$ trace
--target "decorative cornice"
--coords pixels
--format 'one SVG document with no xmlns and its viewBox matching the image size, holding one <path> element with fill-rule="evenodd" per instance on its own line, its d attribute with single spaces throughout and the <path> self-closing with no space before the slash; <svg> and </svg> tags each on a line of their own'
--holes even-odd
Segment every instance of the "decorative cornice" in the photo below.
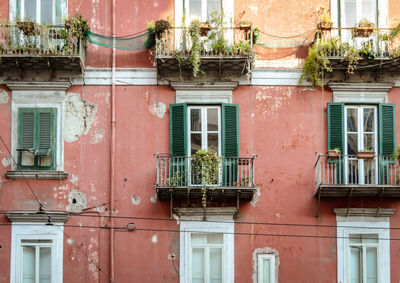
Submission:
<svg viewBox="0 0 400 283">
<path fill-rule="evenodd" d="M 339 216 L 345 217 L 350 216 L 371 217 L 388 217 L 392 216 L 395 212 L 396 209 L 382 208 L 348 208 L 350 209 L 344 208 L 334 208 L 333 210 L 336 215 Z"/>
<path fill-rule="evenodd" d="M 28 90 L 33 91 L 31 90 L 48 91 L 65 91 L 71 86 L 71 82 L 7 82 L 5 83 L 11 90 L 15 91 L 22 90 Z"/>
<path fill-rule="evenodd" d="M 174 208 L 174 212 L 178 219 L 179 220 L 215 220 L 228 220 L 233 221 L 234 216 L 236 215 L 238 211 L 236 207 L 208 207 L 204 208 L 200 207 L 195 208 L 178 207 Z"/>
<path fill-rule="evenodd" d="M 6 177 L 10 179 L 17 180 L 17 179 L 38 180 L 63 180 L 67 179 L 68 175 L 68 173 L 63 171 L 41 171 L 15 170 L 9 170 L 11 171 L 6 171 Z"/>
<path fill-rule="evenodd" d="M 65 222 L 69 219 L 69 215 L 67 212 L 61 211 L 10 211 L 5 213 L 10 222 L 48 222 L 50 218 L 51 223 L 52 222 Z"/>
<path fill-rule="evenodd" d="M 209 83 L 187 82 L 171 82 L 170 85 L 174 90 L 179 91 L 177 90 L 186 91 L 200 90 L 203 91 L 205 90 L 210 91 L 232 91 L 238 86 L 238 82 L 221 82 Z"/>
<path fill-rule="evenodd" d="M 372 93 L 383 92 L 387 93 L 388 92 L 393 88 L 394 84 L 392 83 L 329 83 L 328 85 L 330 89 L 334 92 L 370 92 Z"/>
</svg>

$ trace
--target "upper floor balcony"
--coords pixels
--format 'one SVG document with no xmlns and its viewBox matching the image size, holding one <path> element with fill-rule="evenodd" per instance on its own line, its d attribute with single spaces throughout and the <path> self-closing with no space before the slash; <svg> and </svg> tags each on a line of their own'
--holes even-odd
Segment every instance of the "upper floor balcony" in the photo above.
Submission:
<svg viewBox="0 0 400 283">
<path fill-rule="evenodd" d="M 22 80 L 26 71 L 34 71 L 32 72 L 47 70 L 51 73 L 51 77 L 54 78 L 56 72 L 60 71 L 72 74 L 81 74 L 84 68 L 85 56 L 85 42 L 79 38 L 73 36 L 71 30 L 64 26 L 42 26 L 29 22 L 20 22 L 17 24 L 8 24 L 0 25 L 0 72 L 7 71 L 10 75 L 14 70 Z"/>
<path fill-rule="evenodd" d="M 251 26 L 241 27 L 213 27 L 203 23 L 197 34 L 189 27 L 177 27 L 171 28 L 160 35 L 156 37 L 155 54 L 159 81 L 249 81 L 253 67 L 254 54 L 253 51 L 253 45 L 255 33 Z"/>
<path fill-rule="evenodd" d="M 183 200 L 192 201 L 201 200 L 204 196 L 208 202 L 213 200 L 224 201 L 234 200 L 235 201 L 252 199 L 256 189 L 254 163 L 256 156 L 248 157 L 221 157 L 213 172 L 206 171 L 209 165 L 200 163 L 192 157 L 177 157 L 166 154 L 156 154 L 157 164 L 157 173 L 156 180 L 154 185 L 157 191 L 157 195 L 159 199 Z"/>
<path fill-rule="evenodd" d="M 315 166 L 315 172 L 316 196 L 318 197 L 400 197 L 400 175 L 399 164 L 390 156 L 375 155 L 373 152 L 360 152 L 355 155 L 342 155 L 334 156 L 319 154 Z"/>
</svg>

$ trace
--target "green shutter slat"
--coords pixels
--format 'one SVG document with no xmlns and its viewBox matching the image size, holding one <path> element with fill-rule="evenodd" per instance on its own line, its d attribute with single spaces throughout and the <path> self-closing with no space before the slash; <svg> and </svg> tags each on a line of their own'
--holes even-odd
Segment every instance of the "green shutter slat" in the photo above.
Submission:
<svg viewBox="0 0 400 283">
<path fill-rule="evenodd" d="M 34 139 L 35 117 L 34 109 L 28 109 L 24 108 L 26 109 L 19 109 L 19 148 L 24 149 L 34 149 L 35 147 Z"/>
<path fill-rule="evenodd" d="M 395 104 L 381 103 L 379 106 L 379 155 L 391 155 L 395 148 L 396 144 L 396 140 L 395 109 Z"/>
<path fill-rule="evenodd" d="M 340 148 L 341 152 L 343 153 L 345 145 L 344 144 L 344 103 L 328 103 L 327 108 L 327 120 L 328 126 L 327 124 L 328 132 L 328 149 Z"/>
<path fill-rule="evenodd" d="M 45 149 L 49 149 L 51 148 L 52 136 L 52 120 L 51 113 L 47 112 L 39 112 L 39 123 L 38 132 L 39 130 L 38 137 L 38 146 L 40 150 Z"/>
<path fill-rule="evenodd" d="M 185 104 L 171 104 L 170 107 L 170 152 L 172 156 L 187 156 L 187 131 L 186 127 L 187 105 Z"/>
<path fill-rule="evenodd" d="M 239 157 L 240 153 L 239 145 L 239 110 L 238 105 L 234 104 L 223 104 L 222 107 L 222 155 L 226 157 Z"/>
</svg>

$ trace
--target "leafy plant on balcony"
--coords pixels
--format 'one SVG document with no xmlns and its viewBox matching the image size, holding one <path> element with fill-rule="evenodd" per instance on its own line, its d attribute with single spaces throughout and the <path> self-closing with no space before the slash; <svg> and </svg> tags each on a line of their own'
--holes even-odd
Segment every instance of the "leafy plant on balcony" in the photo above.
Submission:
<svg viewBox="0 0 400 283">
<path fill-rule="evenodd" d="M 24 35 L 28 36 L 32 36 L 40 34 L 39 33 L 39 26 L 30 19 L 21 20 L 21 19 L 17 17 L 16 20 L 16 25 L 18 28 L 18 29 L 22 31 Z"/>
<path fill-rule="evenodd" d="M 193 73 L 193 77 L 197 77 L 198 73 L 201 72 L 200 67 L 201 63 L 200 58 L 200 53 L 202 48 L 200 38 L 200 32 L 201 23 L 200 21 L 195 19 L 190 24 L 188 31 L 191 38 L 192 44 L 191 50 L 190 51 L 189 60 L 191 67 L 192 65 Z"/>
<path fill-rule="evenodd" d="M 372 42 L 364 42 L 362 45 L 362 46 L 358 51 L 361 57 L 369 60 L 373 60 L 375 57 L 375 53 L 373 49 L 373 45 Z"/>
<path fill-rule="evenodd" d="M 87 46 L 86 37 L 86 33 L 90 30 L 90 26 L 88 22 L 82 15 L 78 14 L 76 15 L 71 17 L 68 21 L 69 21 L 69 25 L 70 27 L 71 35 L 79 40 L 79 42 L 82 42 L 84 48 L 88 47 Z"/>
<path fill-rule="evenodd" d="M 212 11 L 210 17 L 210 22 L 213 28 L 208 38 L 208 39 L 211 43 L 211 47 L 214 53 L 217 54 L 228 54 L 232 53 L 232 46 L 230 46 L 228 41 L 225 36 L 225 32 L 224 27 L 225 23 L 224 19 L 224 15 L 222 11 L 221 12 L 217 11 Z"/>
<path fill-rule="evenodd" d="M 219 176 L 219 170 L 221 159 L 218 155 L 216 151 L 212 150 L 209 151 L 199 150 L 194 154 L 192 161 L 192 171 L 194 175 L 195 179 L 200 181 L 202 186 L 201 188 L 202 194 L 202 206 L 206 208 L 207 202 L 207 189 L 214 189 L 218 182 Z"/>
<path fill-rule="evenodd" d="M 366 18 L 364 18 L 360 20 L 360 21 L 353 29 L 353 37 L 368 37 L 373 33 L 375 26 L 375 24 L 371 22 Z"/>
<path fill-rule="evenodd" d="M 312 17 L 313 21 L 317 24 L 317 29 L 321 31 L 329 31 L 332 29 L 333 23 L 331 19 L 330 13 L 329 10 L 327 11 L 326 12 L 324 7 L 320 7 L 318 10 L 312 13 Z"/>
</svg>

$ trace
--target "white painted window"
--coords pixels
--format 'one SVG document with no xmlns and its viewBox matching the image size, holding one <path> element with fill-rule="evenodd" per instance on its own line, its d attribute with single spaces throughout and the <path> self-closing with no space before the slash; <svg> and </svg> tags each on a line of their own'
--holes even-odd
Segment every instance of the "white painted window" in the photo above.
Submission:
<svg viewBox="0 0 400 283">
<path fill-rule="evenodd" d="M 67 4 L 67 0 L 10 0 L 10 19 L 18 18 L 24 20 L 31 20 L 41 25 L 57 25 L 62 24 L 63 20 L 67 17 L 68 13 Z"/>
<path fill-rule="evenodd" d="M 275 267 L 276 269 L 275 262 L 275 254 L 258 254 L 258 266 L 257 264 L 258 272 L 257 279 L 258 279 L 257 283 L 275 283 Z"/>
<path fill-rule="evenodd" d="M 379 218 L 373 217 L 345 217 L 337 216 L 337 227 L 338 277 L 338 283 L 377 283 L 390 282 L 390 242 L 389 221 L 388 217 L 383 217 Z"/>
<path fill-rule="evenodd" d="M 203 22 L 204 22 L 210 19 L 211 13 L 214 11 L 218 11 L 218 12 L 222 11 L 222 0 L 185 0 L 186 12 L 186 18 L 188 18 L 189 22 L 194 19 L 198 19 Z"/>
<path fill-rule="evenodd" d="M 10 283 L 49 283 L 53 282 L 62 283 L 63 277 L 63 226 L 57 222 L 58 227 L 51 225 L 45 225 L 45 223 L 13 223 L 12 228 L 11 266 Z"/>
<path fill-rule="evenodd" d="M 219 223 L 215 222 L 183 221 L 180 225 L 180 283 L 219 283 L 234 283 L 234 237 L 233 239 L 234 223 L 229 222 Z"/>
<path fill-rule="evenodd" d="M 221 155 L 221 120 L 220 107 L 216 106 L 188 106 L 189 126 L 189 134 L 188 141 L 189 149 L 188 156 L 195 154 L 199 150 L 203 150 L 208 151 L 212 150 L 218 153 L 218 155 Z"/>
<path fill-rule="evenodd" d="M 353 184 L 378 184 L 378 165 L 377 167 L 378 158 L 371 160 L 357 159 L 356 156 L 357 152 L 367 151 L 378 152 L 377 127 L 377 106 L 346 106 L 345 109 L 345 160 L 345 172 L 346 183 Z"/>
</svg>

